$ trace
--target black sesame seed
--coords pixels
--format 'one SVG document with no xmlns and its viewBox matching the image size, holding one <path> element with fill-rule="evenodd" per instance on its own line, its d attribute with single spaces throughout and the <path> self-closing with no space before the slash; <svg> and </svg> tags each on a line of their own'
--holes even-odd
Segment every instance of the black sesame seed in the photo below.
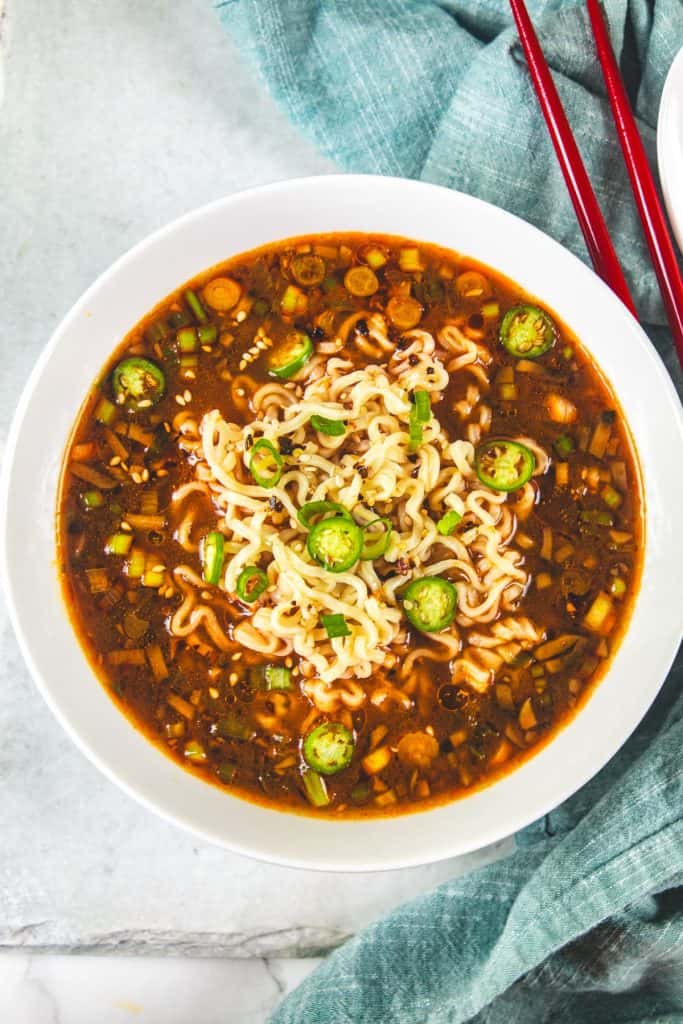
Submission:
<svg viewBox="0 0 683 1024">
<path fill-rule="evenodd" d="M 410 366 L 413 367 L 419 364 L 419 357 L 415 354 L 411 354 L 409 357 L 408 361 Z"/>
<path fill-rule="evenodd" d="M 279 440 L 279 449 L 281 454 L 286 455 L 291 455 L 293 448 L 293 442 L 289 438 L 285 437 L 281 437 Z"/>
<path fill-rule="evenodd" d="M 271 496 L 269 500 L 269 507 L 273 510 L 277 512 L 281 512 L 284 506 L 280 500 L 274 496 Z"/>
<path fill-rule="evenodd" d="M 410 463 L 415 464 L 418 462 L 419 456 L 415 453 L 411 454 L 408 454 L 407 459 Z"/>
<path fill-rule="evenodd" d="M 427 368 L 427 375 L 431 376 L 435 374 L 435 368 L 431 366 L 430 366 L 428 367 Z"/>
<path fill-rule="evenodd" d="M 252 435 L 247 435 L 244 442 L 245 450 L 249 450 L 254 444 L 254 440 Z"/>
<path fill-rule="evenodd" d="M 366 336 L 369 334 L 369 328 L 367 322 L 363 317 L 356 322 L 356 329 L 361 335 Z"/>
<path fill-rule="evenodd" d="M 311 339 L 315 341 L 322 340 L 325 336 L 325 331 L 319 326 L 315 326 L 310 333 Z"/>
<path fill-rule="evenodd" d="M 406 348 L 409 344 L 409 340 L 402 337 L 396 341 L 396 347 L 398 350 L 402 350 Z"/>
<path fill-rule="evenodd" d="M 419 466 L 416 466 L 411 472 L 410 476 L 415 479 L 419 476 Z"/>
</svg>

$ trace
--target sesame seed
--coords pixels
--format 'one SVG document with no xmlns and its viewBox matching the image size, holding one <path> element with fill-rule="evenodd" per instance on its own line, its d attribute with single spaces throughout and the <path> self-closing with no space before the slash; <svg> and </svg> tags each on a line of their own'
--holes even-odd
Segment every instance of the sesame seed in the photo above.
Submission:
<svg viewBox="0 0 683 1024">
<path fill-rule="evenodd" d="M 201 347 L 204 352 L 211 353 L 212 349 L 210 345 L 202 345 Z"/>
<path fill-rule="evenodd" d="M 219 695 L 219 691 L 213 687 L 209 687 L 208 692 L 212 699 L 218 699 Z"/>
<path fill-rule="evenodd" d="M 170 433 L 171 431 L 171 425 L 166 421 L 163 422 L 163 427 L 165 431 L 165 432 Z"/>
<path fill-rule="evenodd" d="M 237 388 L 236 390 L 236 394 L 240 397 L 244 397 L 245 396 L 245 392 L 244 388 Z"/>
<path fill-rule="evenodd" d="M 178 405 L 183 406 L 185 405 L 185 401 L 183 397 L 181 395 L 177 394 L 175 396 L 175 400 Z"/>
<path fill-rule="evenodd" d="M 158 564 L 153 567 L 152 572 L 155 573 L 160 573 L 165 572 L 166 567 L 162 564 Z"/>
<path fill-rule="evenodd" d="M 237 314 L 235 319 L 239 323 L 243 322 L 246 318 L 247 314 L 244 310 L 240 310 Z"/>
<path fill-rule="evenodd" d="M 192 395 L 190 391 L 186 389 L 183 394 L 183 398 L 184 398 L 186 403 L 190 403 L 192 399 Z"/>
<path fill-rule="evenodd" d="M 246 367 L 247 364 L 244 359 L 242 359 L 239 364 L 239 369 L 243 371 Z M 239 389 L 238 388 L 237 393 L 238 394 L 244 395 L 244 391 L 243 389 Z"/>
<path fill-rule="evenodd" d="M 131 475 L 132 480 L 137 484 L 141 484 L 142 483 L 142 479 L 139 473 L 135 471 L 132 471 L 130 475 Z"/>
<path fill-rule="evenodd" d="M 237 673 L 235 672 L 234 672 L 229 675 L 229 679 L 228 680 L 230 684 L 230 685 L 234 686 L 238 681 L 239 677 Z"/>
<path fill-rule="evenodd" d="M 162 478 L 167 476 L 169 472 L 165 469 L 162 468 L 156 471 L 156 475 L 158 478 Z"/>
<path fill-rule="evenodd" d="M 242 652 L 240 651 L 232 655 L 232 659 L 230 660 L 236 661 L 240 660 L 242 656 Z"/>
<path fill-rule="evenodd" d="M 196 376 L 195 372 L 191 369 L 186 369 L 183 375 L 186 379 L 191 380 L 195 380 Z"/>
<path fill-rule="evenodd" d="M 149 471 L 146 467 L 142 471 L 142 478 L 144 482 L 148 482 L 150 477 Z"/>
<path fill-rule="evenodd" d="M 120 524 L 120 529 L 121 529 L 126 532 L 131 532 L 132 528 L 130 524 L 126 521 L 122 521 Z"/>
<path fill-rule="evenodd" d="M 110 466 L 114 467 L 120 464 L 122 460 L 121 456 L 116 456 L 112 457 L 109 462 Z"/>
<path fill-rule="evenodd" d="M 153 404 L 152 403 L 150 399 L 143 399 L 136 404 L 138 404 L 138 408 L 145 408 L 149 407 Z"/>
<path fill-rule="evenodd" d="M 201 595 L 203 600 L 207 601 L 211 600 L 212 596 L 210 592 L 207 590 L 202 590 Z"/>
</svg>

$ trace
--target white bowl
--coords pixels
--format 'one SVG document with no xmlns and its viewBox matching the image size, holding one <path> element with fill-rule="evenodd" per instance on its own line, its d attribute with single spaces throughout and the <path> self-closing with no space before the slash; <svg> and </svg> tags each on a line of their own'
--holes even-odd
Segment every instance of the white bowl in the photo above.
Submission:
<svg viewBox="0 0 683 1024">
<path fill-rule="evenodd" d="M 658 116 L 657 135 L 657 147 L 658 165 L 662 190 L 669 217 L 679 248 L 683 253 L 683 54 L 683 46 L 670 67 L 663 89 Z"/>
<path fill-rule="evenodd" d="M 102 771 L 136 799 L 178 825 L 230 849 L 281 864 L 331 870 L 368 870 L 412 866 L 468 852 L 510 834 L 555 807 L 595 774 L 626 740 L 658 692 L 673 659 L 681 632 L 680 584 L 683 577 L 683 549 L 678 534 L 683 495 L 681 464 L 683 416 L 670 379 L 645 334 L 617 298 L 590 270 L 553 240 L 510 214 L 467 195 L 414 181 L 364 176 L 328 176 L 280 183 L 223 199 L 186 216 L 148 238 L 124 256 L 87 291 L 57 329 L 34 370 L 20 402 L 8 444 L 1 499 L 4 568 L 11 614 L 23 653 L 48 704 L 71 737 Z M 496 784 L 455 802 L 422 812 L 387 819 L 332 821 L 278 812 L 235 798 L 184 771 L 138 733 L 110 700 L 90 668 L 66 616 L 55 568 L 54 510 L 59 467 L 68 434 L 86 392 L 115 346 L 140 317 L 184 281 L 226 257 L 290 235 L 351 230 L 398 234 L 452 248 L 499 269 L 550 306 L 581 339 L 611 381 L 629 421 L 643 468 L 647 518 L 643 581 L 630 626 L 606 676 L 585 707 L 548 746 Z"/>
</svg>

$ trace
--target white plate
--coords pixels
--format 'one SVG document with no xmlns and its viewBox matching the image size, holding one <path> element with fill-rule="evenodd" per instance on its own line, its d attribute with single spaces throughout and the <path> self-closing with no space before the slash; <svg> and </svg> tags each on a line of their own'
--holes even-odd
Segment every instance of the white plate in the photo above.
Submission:
<svg viewBox="0 0 683 1024">
<path fill-rule="evenodd" d="M 683 47 L 673 62 L 665 81 L 659 111 L 657 131 L 657 152 L 660 181 L 670 222 L 680 250 L 683 252 Z"/>
<path fill-rule="evenodd" d="M 47 702 L 74 741 L 113 780 L 142 803 L 186 829 L 237 851 L 283 864 L 331 870 L 374 870 L 426 863 L 479 848 L 519 829 L 563 801 L 601 768 L 631 733 L 656 695 L 672 662 L 681 633 L 680 581 L 683 577 L 683 554 L 679 522 L 683 499 L 681 460 L 683 416 L 671 382 L 644 332 L 611 291 L 581 262 L 544 234 L 500 209 L 463 194 L 417 182 L 367 176 L 328 176 L 285 182 L 226 198 L 191 213 L 145 240 L 118 261 L 81 298 L 52 337 L 25 388 L 9 438 L 0 497 L 4 575 L 11 614 L 23 653 Z M 95 679 L 64 612 L 55 569 L 54 513 L 58 472 L 67 437 L 84 395 L 119 340 L 149 309 L 188 278 L 231 255 L 287 236 L 335 230 L 357 230 L 400 234 L 454 248 L 501 270 L 553 309 L 587 346 L 614 386 L 628 418 L 642 462 L 647 513 L 647 533 L 642 585 L 629 629 L 605 677 L 582 712 L 544 749 L 495 785 L 437 809 L 383 820 L 335 821 L 286 814 L 243 801 L 197 779 L 162 754 L 131 726 Z"/>
</svg>

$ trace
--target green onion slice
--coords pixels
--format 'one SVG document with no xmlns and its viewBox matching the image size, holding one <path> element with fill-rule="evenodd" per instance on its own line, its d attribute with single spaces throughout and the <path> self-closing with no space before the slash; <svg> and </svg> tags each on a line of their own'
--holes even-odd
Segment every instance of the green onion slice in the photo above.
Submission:
<svg viewBox="0 0 683 1024">
<path fill-rule="evenodd" d="M 438 632 L 448 627 L 454 619 L 457 607 L 457 591 L 454 585 L 440 576 L 420 578 L 411 582 L 404 592 L 402 600 L 405 613 L 412 625 L 422 632 Z"/>
<path fill-rule="evenodd" d="M 208 319 L 207 314 L 202 305 L 195 292 L 191 290 L 187 290 L 185 293 L 185 298 L 194 316 L 199 323 L 205 323 Z"/>
<path fill-rule="evenodd" d="M 336 516 L 340 516 L 352 519 L 351 514 L 342 504 L 324 500 L 305 503 L 297 513 L 297 517 L 301 525 L 306 529 L 310 529 L 314 521 L 326 517 L 326 513 L 331 513 Z"/>
<path fill-rule="evenodd" d="M 360 528 L 350 517 L 336 516 L 316 522 L 310 530 L 307 543 L 308 553 L 328 572 L 340 573 L 349 569 L 357 562 L 360 557 L 363 545 L 363 533 Z"/>
<path fill-rule="evenodd" d="M 414 405 L 416 418 L 419 423 L 428 423 L 431 417 L 431 405 L 430 396 L 428 392 L 424 390 L 416 390 L 414 393 Z"/>
<path fill-rule="evenodd" d="M 266 665 L 264 673 L 265 688 L 268 690 L 290 690 L 293 688 L 291 670 L 285 666 L 273 665 Z"/>
<path fill-rule="evenodd" d="M 332 639 L 340 637 L 350 636 L 351 632 L 343 615 L 334 613 L 335 614 L 320 614 L 321 622 L 327 633 L 328 638 Z"/>
<path fill-rule="evenodd" d="M 307 798 L 312 805 L 320 808 L 328 805 L 330 800 L 324 778 L 316 772 L 311 770 L 307 770 L 302 774 L 303 783 Z"/>
<path fill-rule="evenodd" d="M 385 554 L 389 545 L 392 531 L 391 521 L 386 517 L 380 517 L 366 524 L 363 533 L 363 548 L 360 556 L 362 560 L 370 560 L 379 558 Z"/>
<path fill-rule="evenodd" d="M 317 727 L 307 734 L 303 742 L 303 755 L 306 762 L 314 771 L 324 775 L 330 775 L 335 774 L 344 769 L 350 764 L 355 749 L 355 745 L 352 733 L 341 723 L 333 722 L 326 722 Z"/>
<path fill-rule="evenodd" d="M 252 447 L 249 463 L 249 469 L 256 483 L 265 488 L 271 488 L 277 485 L 282 475 L 283 469 L 283 459 L 272 443 L 266 439 L 261 438 Z"/>
<path fill-rule="evenodd" d="M 202 540 L 200 550 L 204 581 L 215 586 L 219 583 L 224 560 L 224 535 L 218 531 L 211 531 Z"/>
<path fill-rule="evenodd" d="M 412 408 L 409 424 L 409 442 L 408 449 L 411 454 L 416 452 L 423 439 L 423 426 L 418 420 L 415 411 L 415 407 Z"/>
<path fill-rule="evenodd" d="M 451 535 L 462 520 L 462 515 L 454 510 L 450 510 L 441 517 L 437 523 L 437 531 L 441 534 L 445 536 Z"/>
<path fill-rule="evenodd" d="M 260 569 L 254 566 L 247 566 L 240 574 L 237 581 L 236 590 L 238 596 L 244 603 L 252 603 L 258 599 L 264 592 L 268 585 L 268 579 L 265 573 Z"/>
<path fill-rule="evenodd" d="M 344 423 L 340 420 L 336 420 L 317 415 L 312 415 L 310 421 L 312 427 L 318 432 L 328 436 L 341 436 L 345 434 L 346 430 Z"/>
<path fill-rule="evenodd" d="M 475 455 L 475 470 L 480 481 L 486 486 L 502 492 L 510 492 L 518 489 L 528 482 L 532 475 L 536 466 L 535 456 L 527 447 L 518 442 L 505 439 L 490 439 L 478 446 Z"/>
</svg>

